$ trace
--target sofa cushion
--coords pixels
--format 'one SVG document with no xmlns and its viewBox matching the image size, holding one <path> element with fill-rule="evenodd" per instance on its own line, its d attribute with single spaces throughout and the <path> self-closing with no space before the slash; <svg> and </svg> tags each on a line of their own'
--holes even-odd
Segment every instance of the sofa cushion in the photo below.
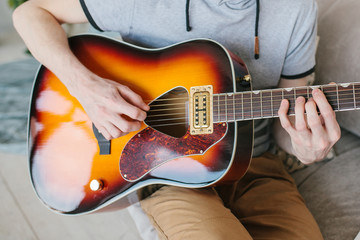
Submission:
<svg viewBox="0 0 360 240">
<path fill-rule="evenodd" d="M 360 193 L 360 184 L 359 180 L 360 172 L 360 146 L 344 153 L 332 160 L 325 163 L 310 176 L 299 186 L 299 190 L 318 223 L 325 239 L 329 240 L 336 239 L 354 239 L 360 229 L 359 223 L 360 221 L 360 203 L 359 199 Z"/>
<path fill-rule="evenodd" d="M 320 39 L 317 53 L 316 84 L 325 84 L 331 82 L 343 83 L 352 82 L 360 82 L 360 17 L 359 13 L 360 5 L 360 1 L 356 0 L 317 0 L 319 7 L 319 21 L 318 32 Z M 347 112 L 341 112 L 337 114 L 337 118 L 340 125 L 351 132 L 360 136 L 360 111 L 351 111 Z"/>
</svg>

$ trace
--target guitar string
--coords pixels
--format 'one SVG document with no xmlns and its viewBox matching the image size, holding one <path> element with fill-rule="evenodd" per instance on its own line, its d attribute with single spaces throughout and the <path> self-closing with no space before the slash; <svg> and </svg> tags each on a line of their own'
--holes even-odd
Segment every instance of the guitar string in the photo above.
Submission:
<svg viewBox="0 0 360 240">
<path fill-rule="evenodd" d="M 261 114 L 256 114 L 260 111 L 257 111 L 257 113 L 255 112 L 250 113 L 250 112 L 245 113 L 240 115 L 240 116 L 236 114 L 228 114 L 226 118 L 226 114 L 215 114 L 214 117 L 217 121 L 215 122 L 219 121 L 224 122 L 227 118 L 229 121 L 240 120 L 263 119 L 264 118 L 273 118 L 278 117 L 277 113 L 273 114 L 269 114 L 271 113 L 271 111 Z M 180 117 L 178 118 L 158 119 L 146 121 L 144 121 L 148 124 L 150 124 L 158 122 L 167 122 L 179 120 L 184 120 L 182 121 L 178 121 L 175 123 L 171 123 L 163 124 L 165 125 L 178 124 L 183 124 L 188 123 L 188 118 L 184 117 Z M 287 114 L 289 115 L 294 115 L 294 111 L 293 113 L 292 111 Z M 164 126 L 161 124 L 159 125 L 151 125 L 154 126 Z M 353 110 L 353 108 L 349 109 L 346 110 Z"/>
<path fill-rule="evenodd" d="M 247 97 L 243 95 L 242 100 L 242 101 L 246 102 L 247 101 L 256 101 L 261 99 L 259 98 L 268 98 L 270 102 L 271 101 L 280 101 L 283 99 L 287 99 L 290 101 L 294 101 L 295 97 L 294 98 L 294 94 L 289 93 L 288 95 L 284 93 L 283 97 L 282 94 L 277 95 L 267 96 L 262 95 L 262 96 L 258 95 Z M 345 90 L 349 92 L 342 91 L 344 92 L 326 92 L 325 95 L 328 101 L 332 100 L 337 101 L 338 97 L 342 97 L 346 96 L 350 98 L 343 98 L 338 100 L 342 101 L 352 99 L 353 102 L 354 100 L 354 94 L 352 90 Z M 153 107 L 169 106 L 178 105 L 182 105 L 189 101 L 184 101 L 182 102 L 171 103 L 161 104 L 154 104 Z M 301 96 L 308 100 L 307 94 L 306 93 L 300 94 L 302 93 L 296 93 L 296 98 Z M 221 99 L 218 101 L 222 102 L 229 101 L 233 101 L 234 97 L 233 96 L 229 96 L 228 95 L 229 99 Z M 163 99 L 160 101 L 169 101 L 176 100 L 174 99 L 171 98 L 167 99 Z M 355 101 L 357 101 L 357 97 L 358 93 L 356 93 L 355 96 Z M 190 98 L 182 98 L 182 100 L 187 100 Z M 242 95 L 237 95 L 236 94 L 235 99 L 236 101 L 236 96 L 240 96 Z M 158 101 L 154 100 L 153 103 Z M 252 93 L 250 93 L 246 95 L 250 95 Z M 334 93 L 336 94 L 331 94 Z M 360 92 L 359 95 L 360 97 Z"/>
<path fill-rule="evenodd" d="M 228 106 L 230 109 L 235 110 L 254 111 L 258 111 L 258 108 L 265 108 L 265 109 L 272 106 L 274 110 L 274 106 L 275 105 L 266 103 L 262 104 L 256 103 L 256 106 L 254 106 L 254 100 L 253 98 L 253 103 L 249 102 L 245 102 L 240 105 L 242 106 L 236 106 L 240 104 L 235 103 L 235 109 L 233 106 L 234 106 L 234 102 L 222 101 L 217 101 L 215 105 L 218 107 Z M 353 98 L 343 98 L 339 103 L 336 99 L 328 99 L 329 104 L 335 109 L 333 110 L 340 110 L 336 108 L 352 107 L 357 107 L 358 103 L 360 108 L 360 100 L 356 100 L 355 102 Z M 179 107 L 175 108 L 168 108 L 150 109 L 147 113 L 158 112 L 173 110 L 182 110 L 187 108 L 185 107 Z M 168 113 L 164 114 L 150 115 L 152 117 L 156 117 L 170 115 L 175 113 Z M 281 98 L 280 100 L 272 101 L 279 104 L 274 104 L 280 106 Z M 171 105 L 180 105 L 182 106 L 186 103 L 179 103 L 175 104 L 168 104 Z M 290 100 L 290 105 L 294 104 L 294 102 Z M 293 108 L 290 106 L 289 111 Z M 179 114 L 176 111 L 175 114 Z M 340 106 L 336 106 L 338 105 L 338 102 Z M 347 101 L 349 102 L 344 102 Z M 355 104 L 356 106 L 353 105 Z"/>
<path fill-rule="evenodd" d="M 223 118 L 227 119 L 229 116 L 233 116 L 231 120 L 245 120 L 261 118 L 272 117 L 278 117 L 278 116 L 277 112 L 278 108 L 275 109 L 275 113 L 274 115 L 274 111 L 270 110 L 262 111 L 258 108 L 257 109 L 253 109 L 250 111 L 244 110 L 243 114 L 238 114 L 231 112 L 230 114 L 225 112 L 220 113 L 220 114 L 215 112 L 213 117 L 218 120 L 223 122 L 222 120 Z M 156 122 L 170 121 L 181 120 L 186 120 L 183 122 L 172 123 L 157 125 L 153 125 L 153 127 L 160 126 L 166 126 L 174 124 L 174 125 L 187 123 L 188 118 L 184 117 L 179 117 L 177 118 L 160 119 L 150 120 L 146 121 L 148 124 Z M 351 110 L 355 109 L 352 101 L 347 103 L 350 104 L 350 105 L 348 109 L 342 109 L 345 110 Z M 289 108 L 288 113 L 288 115 L 293 115 L 294 111 L 294 108 Z M 184 113 L 179 113 L 180 115 L 184 115 Z M 235 110 L 240 110 L 236 108 L 235 108 Z M 166 115 L 170 115 L 172 114 L 168 114 Z"/>
<path fill-rule="evenodd" d="M 245 93 L 241 94 L 237 94 L 235 95 L 235 100 L 237 96 L 244 96 L 242 100 L 253 100 L 259 98 L 271 98 L 271 96 L 263 95 L 261 96 L 258 94 L 255 95 L 250 93 Z M 351 98 L 354 98 L 354 92 L 350 90 L 346 90 L 350 92 L 348 92 L 338 93 L 337 95 L 336 91 L 334 95 L 328 92 L 325 93 L 326 98 L 330 98 L 332 97 L 337 98 L 337 96 L 342 97 L 342 96 L 351 95 Z M 181 104 L 188 101 L 190 97 L 185 97 L 187 98 L 181 98 L 176 99 L 172 98 L 165 99 L 153 100 L 149 102 L 149 100 L 145 100 L 145 102 L 152 103 L 156 102 L 173 101 L 177 101 L 181 100 L 184 102 L 180 102 Z M 277 95 L 272 95 L 273 100 L 282 100 L 283 98 L 282 94 Z M 292 100 L 294 99 L 294 94 L 285 94 L 284 92 L 284 98 Z M 305 98 L 305 99 L 309 99 L 308 98 L 306 93 L 300 94 L 302 93 L 296 93 L 296 98 L 300 97 L 301 96 Z M 215 95 L 213 96 L 225 97 L 225 95 Z M 167 104 L 162 104 L 165 105 L 171 105 L 174 103 L 165 103 Z M 360 93 L 356 93 L 355 97 L 356 99 L 358 94 L 360 97 Z M 227 96 L 228 98 L 233 99 L 234 97 L 232 96 Z M 308 97 L 313 97 L 310 93 Z M 159 104 L 155 106 L 163 106 Z M 226 101 L 222 99 L 221 101 Z"/>
<path fill-rule="evenodd" d="M 258 101 L 257 104 L 261 103 L 262 102 L 266 107 L 267 101 L 264 101 L 264 99 L 268 98 L 263 96 L 262 97 L 258 96 L 260 97 L 250 98 L 242 98 L 241 100 L 245 103 L 251 103 L 251 101 Z M 182 101 L 184 102 L 170 103 L 166 104 L 162 104 L 150 105 L 152 107 L 157 107 L 155 108 L 166 106 L 181 106 L 185 104 L 188 104 L 188 101 Z M 294 102 L 294 100 L 293 95 L 284 95 L 284 98 L 281 95 L 281 98 L 274 99 L 274 95 L 272 101 L 273 102 L 280 102 L 284 99 L 290 100 L 288 101 L 293 102 Z M 226 102 L 233 102 L 234 98 L 230 98 L 228 99 L 224 99 L 216 100 L 212 101 L 217 103 L 221 102 L 220 106 L 224 106 L 229 104 Z M 354 98 L 351 96 L 347 98 L 343 98 L 339 99 L 339 103 L 343 104 L 345 100 L 351 100 L 351 102 L 354 102 Z M 328 101 L 335 101 L 337 102 L 337 94 L 336 96 L 326 96 Z M 168 108 L 162 108 L 164 109 L 159 108 L 161 109 L 154 109 L 151 111 L 160 111 Z M 342 97 L 350 94 L 340 94 L 342 95 L 338 95 Z M 169 108 L 172 109 L 182 109 L 180 108 Z M 235 99 L 235 101 L 240 100 L 241 99 Z M 271 101 L 270 97 L 269 96 L 269 101 Z M 355 99 L 355 101 L 360 101 L 356 99 Z M 302 96 L 306 98 L 308 97 L 304 96 Z M 291 98 L 286 98 L 289 97 Z M 263 102 L 261 99 L 262 98 Z"/>
<path fill-rule="evenodd" d="M 257 101 L 256 106 L 255 106 L 249 102 L 243 102 L 239 107 L 239 108 L 236 106 L 240 105 L 231 101 L 230 103 L 228 99 L 225 103 L 225 99 L 224 101 L 216 101 L 216 107 L 229 106 L 233 109 L 234 104 L 235 104 L 235 108 L 236 110 L 240 110 L 245 109 L 243 110 L 254 109 L 252 110 L 257 109 L 258 106 L 263 107 L 270 107 L 275 105 L 271 104 L 264 102 L 264 104 L 259 104 Z M 329 104 L 336 109 L 335 107 L 345 107 L 348 105 L 353 107 L 355 102 L 356 108 L 358 103 L 360 104 L 360 100 L 355 100 L 352 98 L 343 98 L 338 103 L 337 99 L 328 99 Z M 173 110 L 179 110 L 186 109 L 183 107 L 177 107 L 179 108 L 164 108 L 155 109 L 153 110 L 151 109 L 147 112 L 155 112 Z M 279 103 L 279 104 L 275 104 L 280 106 L 281 98 L 280 100 L 276 100 L 275 103 Z M 294 104 L 294 102 L 290 100 L 290 104 Z M 182 106 L 186 103 L 181 103 L 181 106 Z M 160 114 L 158 115 L 152 115 L 155 116 L 161 116 Z M 180 105 L 180 103 L 178 103 L 175 105 Z M 339 104 L 341 106 L 336 106 Z M 253 106 L 248 106 L 248 105 L 252 105 Z M 254 103 L 254 98 L 253 101 Z"/>
<path fill-rule="evenodd" d="M 278 116 L 277 114 L 265 116 L 257 116 L 254 114 L 244 114 L 244 116 L 232 118 L 228 118 L 222 117 L 225 115 L 218 115 L 214 116 L 216 120 L 214 120 L 214 123 L 225 122 L 243 121 L 247 120 L 251 120 L 269 118 L 277 118 Z M 179 122 L 162 124 L 154 125 L 150 125 L 150 124 L 147 120 L 146 123 L 152 127 L 170 126 L 173 125 L 181 125 L 188 124 L 188 121 L 185 120 L 188 118 L 179 118 L 186 121 L 181 121 Z M 294 113 L 290 113 L 287 115 L 295 115 Z M 347 109 L 350 110 L 354 110 L 352 109 Z M 161 121 L 165 121 L 167 120 L 163 120 Z M 156 121 L 151 121 L 154 122 Z"/>
<path fill-rule="evenodd" d="M 262 108 L 255 107 L 257 108 L 250 108 L 252 107 L 245 108 L 231 107 L 234 105 L 228 105 L 230 112 L 226 113 L 226 111 L 222 111 L 221 113 L 214 113 L 215 117 L 219 118 L 227 116 L 235 116 L 244 115 L 244 116 L 248 115 L 250 116 L 252 114 L 262 116 L 271 116 L 276 115 L 272 113 L 275 112 L 277 116 L 277 111 L 280 109 L 276 107 L 271 109 L 268 109 L 270 108 L 264 110 L 264 104 Z M 151 118 L 156 118 L 168 116 L 179 115 L 186 115 L 186 113 L 177 112 L 175 113 L 160 114 L 154 115 L 150 115 L 146 118 L 148 123 L 152 122 L 167 121 L 173 121 L 181 119 L 188 119 L 185 117 L 179 117 L 163 119 L 153 119 Z M 342 110 L 349 109 L 354 109 L 354 102 L 347 102 L 342 104 Z M 290 107 L 287 112 L 290 113 L 295 112 L 295 108 Z M 244 108 L 244 114 L 240 113 Z M 335 112 L 336 111 L 340 109 L 334 108 Z M 359 109 L 360 107 L 360 100 L 359 103 Z"/>
<path fill-rule="evenodd" d="M 293 93 L 295 89 L 296 95 L 297 95 L 302 91 L 306 91 L 302 93 L 307 96 L 308 90 L 312 90 L 312 88 L 310 87 L 301 87 L 297 88 L 291 88 L 290 93 L 286 88 L 280 89 L 252 91 L 238 92 L 225 93 L 215 94 L 213 95 L 220 96 L 224 96 L 226 95 L 232 97 L 233 95 L 237 96 L 238 95 L 244 95 L 244 94 L 257 96 L 260 92 L 263 93 L 267 93 L 278 94 L 278 92 L 281 96 L 283 91 L 285 93 L 283 94 L 288 94 L 293 97 L 294 95 Z M 337 93 L 349 91 L 349 95 L 350 94 L 354 95 L 354 89 L 355 91 L 355 95 L 356 95 L 360 94 L 360 92 L 358 94 L 357 91 L 360 91 L 360 83 L 359 84 L 354 84 L 355 90 L 354 88 L 349 86 L 350 89 L 345 88 L 341 86 L 337 87 L 341 89 L 336 90 L 336 86 L 337 85 L 325 86 L 324 87 L 325 89 L 321 90 L 325 93 L 323 94 L 333 93 L 337 94 Z M 188 95 L 187 97 L 179 98 L 158 99 L 148 100 L 143 100 L 147 103 L 166 101 L 173 100 L 187 100 L 189 99 Z M 335 89 L 330 91 L 325 88 L 331 88 L 330 87 Z M 310 91 L 308 95 L 312 95 Z"/>
<path fill-rule="evenodd" d="M 273 101 L 280 103 L 283 98 L 290 100 L 290 105 L 298 97 L 301 96 L 307 98 L 313 95 L 309 92 L 310 88 L 306 87 L 302 87 L 300 88 L 296 88 L 289 91 L 285 89 L 281 90 L 262 90 L 261 93 L 252 91 L 243 92 L 228 94 L 218 94 L 219 98 L 228 97 L 230 99 L 218 99 L 216 107 L 229 106 L 232 112 L 231 114 L 224 112 L 218 113 L 214 112 L 214 117 L 221 121 L 224 116 L 233 115 L 233 120 L 238 120 L 245 119 L 249 116 L 257 116 L 262 117 L 264 115 L 270 116 L 271 111 L 271 117 L 277 117 L 277 113 L 274 114 L 274 109 L 265 109 L 273 104 L 268 105 L 265 101 L 260 108 L 257 106 L 254 107 L 252 101 L 258 101 L 268 98 Z M 355 108 L 359 104 L 356 98 L 358 89 L 358 85 L 353 84 L 353 88 L 349 89 L 340 86 L 336 87 L 336 85 L 332 86 L 327 86 L 322 90 L 331 105 L 334 104 L 333 108 L 337 111 L 336 106 L 340 104 L 343 109 L 347 107 L 351 109 Z M 160 108 L 158 107 L 182 105 L 188 103 L 189 96 L 184 98 L 157 99 L 150 102 L 160 102 L 165 101 L 169 102 L 165 104 L 156 104 L 152 106 L 159 109 L 150 109 L 149 112 L 161 111 L 165 111 L 169 108 Z M 166 126 L 182 124 L 186 124 L 187 117 L 176 118 L 160 119 L 151 120 L 145 121 L 150 124 L 155 122 L 168 121 L 185 120 L 185 122 L 170 123 L 168 124 L 153 125 L 153 127 L 162 126 Z M 242 96 L 243 105 L 238 108 L 235 102 L 235 109 L 233 101 L 238 96 Z M 173 115 L 173 113 L 166 114 L 150 115 L 149 118 L 154 117 L 160 117 Z M 289 116 L 294 111 L 294 108 L 290 106 L 288 112 Z M 186 101 L 174 103 L 168 103 L 173 100 L 186 100 Z M 244 113 L 238 118 L 239 113 L 235 112 L 240 110 Z M 170 108 L 171 110 L 184 109 L 184 107 L 178 108 Z M 338 98 L 346 96 L 349 98 L 342 98 L 339 102 Z M 176 115 L 184 115 L 184 113 L 178 113 L 177 111 Z M 274 108 L 276 112 L 279 108 Z M 328 89 L 332 87 L 332 91 Z M 267 94 L 272 94 L 269 96 L 265 95 Z M 232 103 L 227 103 L 232 100 Z M 246 106 L 251 103 L 251 106 Z M 345 101 L 350 100 L 349 103 Z M 282 97 L 279 100 L 278 97 Z"/>
<path fill-rule="evenodd" d="M 278 114 L 264 117 L 262 116 L 254 117 L 253 114 L 251 114 L 236 118 L 231 119 L 225 118 L 223 119 L 220 117 L 224 115 L 218 116 L 217 117 L 217 121 L 214 121 L 214 123 L 221 123 L 226 122 L 226 123 L 230 122 L 239 121 L 251 120 L 269 118 L 276 118 L 280 116 L 276 115 Z M 188 124 L 187 120 L 183 122 L 170 123 L 155 125 L 151 125 L 151 127 L 172 126 L 173 125 L 181 125 Z M 294 115 L 296 114 L 291 113 L 287 115 Z M 352 109 L 347 109 L 350 110 L 354 110 Z M 183 117 L 182 119 L 184 119 Z M 165 121 L 164 119 L 163 121 Z M 148 123 L 147 121 L 146 123 Z"/>
<path fill-rule="evenodd" d="M 294 95 L 292 94 L 287 94 L 289 95 L 279 96 L 272 96 L 272 100 L 270 96 L 259 96 L 247 98 L 242 98 L 241 100 L 245 103 L 249 103 L 252 101 L 257 101 L 262 102 L 266 104 L 266 100 L 265 102 L 264 99 L 269 98 L 269 101 L 276 102 L 280 102 L 283 100 L 281 99 L 286 99 L 293 103 L 294 99 Z M 341 97 L 347 96 L 349 98 L 343 98 L 339 99 L 339 103 L 342 104 L 347 100 L 351 100 L 352 102 L 356 101 L 357 103 L 358 99 L 354 98 L 352 93 L 341 93 L 343 94 L 330 95 L 326 95 L 326 97 L 329 102 L 332 101 L 338 101 L 338 96 Z M 181 102 L 162 104 L 156 104 L 151 106 L 156 108 L 166 106 L 174 106 L 178 105 L 180 106 L 185 104 L 189 102 L 188 101 L 185 101 Z M 227 103 L 224 102 L 234 101 L 234 98 L 228 98 L 230 99 L 225 99 L 215 100 L 212 102 L 221 102 L 221 106 L 225 106 Z M 308 101 L 307 96 L 302 95 L 298 95 L 297 97 L 302 96 L 306 98 Z M 161 109 L 154 109 L 151 111 L 161 111 Z M 277 97 L 282 97 L 280 98 L 275 98 Z M 262 99 L 264 101 L 261 101 L 261 97 Z M 235 101 L 237 100 L 235 97 Z M 166 109 L 168 108 L 163 108 Z"/>
<path fill-rule="evenodd" d="M 227 123 L 237 121 L 242 121 L 259 119 L 270 118 L 276 118 L 280 116 L 276 115 L 278 114 L 266 117 L 260 117 L 262 116 L 255 117 L 251 114 L 250 114 L 247 116 L 239 118 L 231 119 L 226 118 L 222 119 L 219 117 L 216 119 L 218 120 L 213 122 L 216 123 L 222 123 L 226 122 Z M 186 121 L 182 122 L 180 122 L 163 124 L 155 125 L 151 125 L 151 127 L 159 127 L 164 126 L 181 125 L 188 124 L 188 122 Z M 292 113 L 290 114 L 287 115 L 296 115 Z"/>
</svg>

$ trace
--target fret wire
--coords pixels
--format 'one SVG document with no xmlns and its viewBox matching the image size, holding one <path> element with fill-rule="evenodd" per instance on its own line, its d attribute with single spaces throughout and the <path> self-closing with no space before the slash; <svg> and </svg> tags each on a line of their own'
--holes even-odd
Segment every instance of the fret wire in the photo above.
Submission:
<svg viewBox="0 0 360 240">
<path fill-rule="evenodd" d="M 335 86 L 335 92 L 336 93 L 334 96 L 333 92 L 334 90 L 329 90 L 331 91 L 326 93 L 328 95 L 325 95 L 328 100 L 329 102 L 334 100 L 335 102 L 333 106 L 332 104 L 333 109 L 336 110 L 336 103 L 338 103 L 337 109 L 341 109 L 339 107 L 338 94 L 337 88 L 338 89 L 337 85 L 336 84 L 336 86 L 330 85 L 326 87 L 329 88 L 334 89 Z M 325 94 L 325 92 L 323 93 Z"/>
<path fill-rule="evenodd" d="M 353 87 L 353 92 L 354 104 L 354 108 L 357 108 L 356 100 L 355 91 L 355 85 L 356 84 L 352 83 Z"/>
<path fill-rule="evenodd" d="M 263 110 L 262 97 L 262 91 L 260 91 L 260 99 L 261 113 L 261 119 L 263 116 Z"/>
<path fill-rule="evenodd" d="M 227 116 L 226 107 L 227 107 L 225 94 L 223 93 L 221 96 L 220 101 L 222 101 L 222 106 L 221 104 L 220 112 L 225 119 L 221 118 L 223 119 L 221 120 L 226 122 L 226 114 Z"/>
<path fill-rule="evenodd" d="M 226 117 L 222 120 L 226 122 L 227 122 L 227 108 L 226 97 L 226 93 L 223 93 L 222 95 L 222 99 L 224 100 L 222 100 L 225 104 L 222 105 L 226 107 L 221 110 L 220 108 L 220 112 L 224 112 L 224 115 L 222 116 Z"/>
<path fill-rule="evenodd" d="M 221 122 L 220 115 L 220 95 L 218 95 L 218 122 Z"/>
<path fill-rule="evenodd" d="M 282 99 L 284 99 L 284 89 L 282 89 Z M 281 105 L 281 101 L 282 101 L 281 99 L 280 103 Z M 277 110 L 279 111 L 279 107 Z M 289 106 L 290 108 L 290 103 Z"/>
<path fill-rule="evenodd" d="M 218 103 L 217 108 L 218 117 L 217 118 L 218 122 L 221 122 L 221 118 L 219 117 L 221 117 L 220 108 L 220 95 L 217 95 L 217 99 Z"/>
<path fill-rule="evenodd" d="M 347 87 L 349 86 L 345 87 L 343 86 L 345 85 L 340 85 L 339 88 L 343 90 L 344 92 L 345 90 L 345 94 L 342 95 L 348 97 L 349 95 L 348 96 L 349 92 Z M 339 104 L 341 109 L 343 109 L 343 104 L 344 100 L 343 98 L 339 98 Z"/>
<path fill-rule="evenodd" d="M 261 117 L 261 105 L 259 101 L 260 101 L 260 92 L 262 91 L 252 91 L 252 105 L 253 109 L 258 109 L 259 107 L 260 111 L 253 112 L 253 117 Z"/>
<path fill-rule="evenodd" d="M 275 100 L 274 99 L 273 104 L 274 102 L 275 101 L 276 105 L 273 105 L 273 110 L 277 111 L 275 113 L 274 111 L 274 116 L 278 116 L 279 104 L 279 103 L 280 103 L 281 103 L 281 91 L 284 91 L 282 90 L 280 91 L 275 91 L 275 93 L 274 91 L 275 95 L 274 97 L 274 93 L 273 96 L 274 98 L 275 96 Z M 280 101 L 278 104 L 278 102 L 277 101 L 280 97 Z"/>
<path fill-rule="evenodd" d="M 211 96 L 213 97 L 212 102 L 213 100 L 213 122 L 216 122 L 216 102 L 217 104 L 215 97 L 215 95 Z"/>
<path fill-rule="evenodd" d="M 284 89 L 286 90 L 285 95 L 285 97 L 288 92 L 289 96 L 289 99 L 288 99 L 290 106 L 293 106 L 291 105 L 295 106 L 295 100 L 294 96 L 295 88 L 291 89 Z M 290 110 L 288 111 L 292 110 L 291 107 Z"/>
<path fill-rule="evenodd" d="M 251 109 L 251 116 L 253 119 L 253 103 L 252 92 L 250 92 L 250 95 L 251 99 L 250 97 L 251 105 L 250 103 Z"/>
<path fill-rule="evenodd" d="M 307 100 L 311 99 L 310 98 L 309 93 L 309 88 L 311 87 L 307 86 L 306 90 L 307 88 Z"/>
<path fill-rule="evenodd" d="M 216 103 L 215 105 L 216 100 L 214 96 L 213 98 L 214 102 L 213 106 L 214 112 L 213 121 L 216 122 L 218 121 L 218 116 L 215 115 L 216 111 Z M 219 102 L 217 102 L 217 105 L 219 105 Z"/>
<path fill-rule="evenodd" d="M 225 117 L 226 120 L 224 121 L 228 122 L 228 117 L 227 102 L 227 94 L 225 94 L 225 113 L 226 117 L 225 115 L 226 119 Z"/>
<path fill-rule="evenodd" d="M 236 111 L 235 112 L 236 108 L 236 96 L 234 92 L 233 94 L 233 109 L 234 121 L 236 121 L 237 120 Z"/>
<path fill-rule="evenodd" d="M 215 115 L 215 110 L 216 102 L 214 94 L 213 97 L 213 122 L 216 122 Z"/>
<path fill-rule="evenodd" d="M 228 112 L 227 113 L 228 117 L 228 121 L 231 121 L 230 111 L 231 113 L 230 102 L 228 102 L 232 100 L 228 99 L 231 97 L 231 94 L 228 94 L 227 98 Z"/>
<path fill-rule="evenodd" d="M 356 83 L 355 90 L 355 99 L 357 95 L 357 98 L 358 96 L 357 103 L 359 99 L 360 100 L 360 83 Z M 360 102 L 357 104 L 357 108 L 359 109 L 360 105 L 359 106 Z M 355 86 L 355 83 L 354 84 Z"/>
<path fill-rule="evenodd" d="M 338 84 L 336 84 L 336 90 L 337 100 L 338 110 L 340 110 L 339 97 Z"/>
<path fill-rule="evenodd" d="M 235 93 L 231 96 L 233 96 L 233 109 L 234 121 L 236 121 L 236 110 L 235 112 L 236 108 L 236 100 L 235 96 L 236 98 Z"/>
<path fill-rule="evenodd" d="M 244 104 L 243 95 L 244 95 L 242 92 L 241 96 L 242 106 L 242 119 L 244 119 Z"/>
<path fill-rule="evenodd" d="M 271 108 L 272 116 L 274 116 L 273 105 L 273 97 L 272 92 L 274 91 L 270 90 L 271 98 Z"/>
<path fill-rule="evenodd" d="M 234 94 L 232 95 L 233 99 L 233 119 L 235 123 L 236 117 L 235 113 L 236 115 L 235 108 L 235 103 Z"/>
<path fill-rule="evenodd" d="M 246 97 L 246 94 L 244 100 L 245 101 L 244 104 L 245 104 L 244 107 L 244 113 L 246 117 L 246 118 L 251 119 L 252 117 L 252 108 L 253 110 L 252 103 L 252 95 L 251 97 L 252 92 L 248 92 L 248 96 L 250 97 Z"/>
</svg>

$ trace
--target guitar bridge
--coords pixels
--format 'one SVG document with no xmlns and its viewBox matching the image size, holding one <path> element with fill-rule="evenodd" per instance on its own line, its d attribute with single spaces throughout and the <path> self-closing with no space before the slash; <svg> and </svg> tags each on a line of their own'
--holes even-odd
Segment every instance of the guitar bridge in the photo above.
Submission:
<svg viewBox="0 0 360 240">
<path fill-rule="evenodd" d="M 200 86 L 190 88 L 190 134 L 192 135 L 209 134 L 213 133 L 213 88 L 210 84 L 205 86 Z"/>
</svg>

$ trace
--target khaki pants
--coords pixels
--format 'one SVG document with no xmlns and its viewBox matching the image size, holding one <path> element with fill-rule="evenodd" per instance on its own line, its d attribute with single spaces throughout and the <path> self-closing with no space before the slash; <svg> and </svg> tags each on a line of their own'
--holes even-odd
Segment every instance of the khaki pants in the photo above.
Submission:
<svg viewBox="0 0 360 240">
<path fill-rule="evenodd" d="M 198 240 L 203 239 L 209 240 L 216 239 L 279 239 L 292 240 L 296 239 L 313 240 L 323 239 L 317 224 L 305 204 L 303 199 L 300 195 L 293 180 L 284 168 L 282 163 L 277 157 L 270 154 L 266 154 L 261 157 L 253 159 L 249 170 L 243 178 L 232 185 L 222 186 L 214 188 L 190 189 L 167 186 L 163 187 L 141 202 L 142 207 L 158 232 L 160 239 L 194 239 Z"/>
</svg>

